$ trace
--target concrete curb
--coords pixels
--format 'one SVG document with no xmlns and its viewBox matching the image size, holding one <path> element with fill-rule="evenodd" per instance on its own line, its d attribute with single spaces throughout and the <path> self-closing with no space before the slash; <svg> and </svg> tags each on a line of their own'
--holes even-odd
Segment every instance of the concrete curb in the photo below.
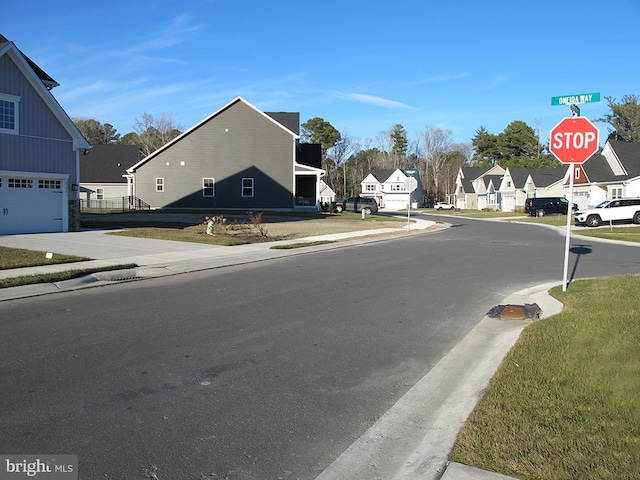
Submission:
<svg viewBox="0 0 640 480">
<path fill-rule="evenodd" d="M 508 477 L 457 464 L 448 465 L 448 457 L 459 431 L 477 403 L 505 356 L 517 341 L 523 329 L 533 321 L 529 320 L 505 320 L 485 316 L 478 325 L 384 415 L 319 476 L 316 480 L 335 480 L 347 478 L 358 480 L 372 479 L 415 480 L 438 480 L 507 479 Z M 558 284 L 550 283 L 529 288 L 509 295 L 503 303 L 537 303 L 542 309 L 541 319 L 554 315 L 562 311 L 562 304 L 548 295 L 548 289 Z"/>
</svg>

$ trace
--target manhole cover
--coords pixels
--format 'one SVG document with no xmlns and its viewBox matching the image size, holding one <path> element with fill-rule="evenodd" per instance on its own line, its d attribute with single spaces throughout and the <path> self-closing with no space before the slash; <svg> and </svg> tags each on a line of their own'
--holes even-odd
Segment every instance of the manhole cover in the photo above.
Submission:
<svg viewBox="0 0 640 480">
<path fill-rule="evenodd" d="M 542 311 L 538 305 L 534 303 L 535 304 L 515 305 L 498 305 L 492 308 L 487 314 L 490 317 L 496 318 L 519 319 L 539 319 Z"/>
</svg>

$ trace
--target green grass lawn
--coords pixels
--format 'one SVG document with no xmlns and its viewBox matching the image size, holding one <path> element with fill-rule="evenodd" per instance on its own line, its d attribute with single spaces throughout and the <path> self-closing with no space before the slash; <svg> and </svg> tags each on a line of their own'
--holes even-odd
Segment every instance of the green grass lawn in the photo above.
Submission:
<svg viewBox="0 0 640 480">
<path fill-rule="evenodd" d="M 51 258 L 47 258 L 46 252 L 33 251 L 24 249 L 4 247 L 0 245 L 0 270 L 20 268 L 34 266 L 68 263 L 91 260 L 87 258 L 69 255 L 58 254 L 54 254 Z"/>
<path fill-rule="evenodd" d="M 607 226 L 605 227 L 592 228 L 580 230 L 578 234 L 596 238 L 602 238 L 621 241 L 640 242 L 640 226 L 612 227 Z"/>
<path fill-rule="evenodd" d="M 136 268 L 137 264 L 121 264 L 104 267 L 94 268 L 76 269 L 58 272 L 30 275 L 25 275 L 3 279 L 0 279 L 0 289 L 5 288 L 46 283 L 54 283 L 81 277 L 95 273 L 101 272 L 122 270 Z"/>
<path fill-rule="evenodd" d="M 0 246 L 0 270 L 15 269 L 20 268 L 78 262 L 91 260 L 89 258 L 69 255 L 53 254 L 49 259 L 46 252 L 34 251 L 30 250 L 6 247 Z M 137 266 L 133 264 L 125 264 L 99 268 L 83 269 L 80 268 L 66 271 L 32 275 L 23 275 L 4 279 L 0 279 L 0 288 L 5 288 L 42 283 L 48 283 L 66 280 L 102 271 L 126 269 Z"/>
<path fill-rule="evenodd" d="M 640 276 L 618 276 L 608 278 L 572 282 L 565 293 L 558 287 L 550 293 L 565 305 L 561 314 L 534 323 L 525 329 L 518 342 L 506 357 L 477 406 L 460 433 L 450 460 L 522 479 L 623 479 L 640 478 L 640 350 L 640 315 L 637 308 L 640 303 Z"/>
</svg>

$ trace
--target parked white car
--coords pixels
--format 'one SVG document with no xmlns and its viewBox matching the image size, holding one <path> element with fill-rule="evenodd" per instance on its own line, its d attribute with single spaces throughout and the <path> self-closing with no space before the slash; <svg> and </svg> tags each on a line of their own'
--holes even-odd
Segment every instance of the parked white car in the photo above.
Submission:
<svg viewBox="0 0 640 480">
<path fill-rule="evenodd" d="M 455 209 L 455 206 L 447 202 L 437 202 L 434 206 L 435 209 L 438 210 L 447 209 L 451 210 Z"/>
<path fill-rule="evenodd" d="M 598 227 L 604 222 L 614 221 L 612 222 L 625 221 L 632 222 L 636 224 L 640 224 L 640 198 L 621 198 L 617 199 L 607 200 L 590 209 L 581 210 L 574 212 L 575 225 L 585 225 L 591 227 Z"/>
</svg>

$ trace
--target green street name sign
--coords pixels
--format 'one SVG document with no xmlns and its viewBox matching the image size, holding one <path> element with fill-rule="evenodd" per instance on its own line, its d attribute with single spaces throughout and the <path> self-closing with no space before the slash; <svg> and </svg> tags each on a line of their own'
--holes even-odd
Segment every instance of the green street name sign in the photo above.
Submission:
<svg viewBox="0 0 640 480">
<path fill-rule="evenodd" d="M 578 94 L 552 97 L 551 101 L 551 105 L 555 106 L 560 105 L 573 105 L 596 102 L 600 102 L 600 93 L 587 93 L 585 94 Z"/>
<path fill-rule="evenodd" d="M 405 169 L 403 171 L 405 175 L 415 175 L 419 173 L 417 169 Z"/>
</svg>

